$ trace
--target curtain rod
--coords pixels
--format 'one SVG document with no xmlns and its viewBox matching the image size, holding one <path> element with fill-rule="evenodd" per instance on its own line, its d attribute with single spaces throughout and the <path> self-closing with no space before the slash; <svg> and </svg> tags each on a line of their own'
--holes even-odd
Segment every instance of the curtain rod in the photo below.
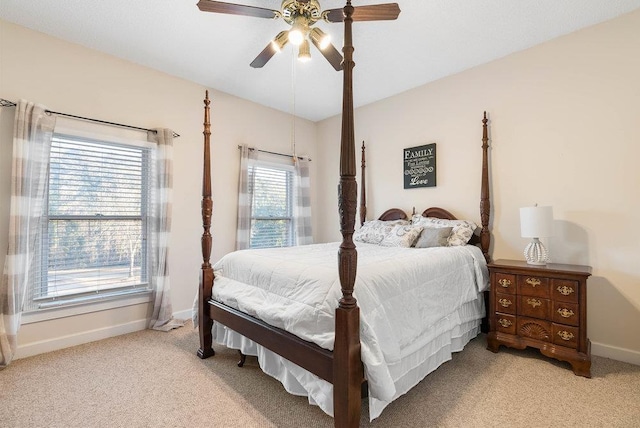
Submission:
<svg viewBox="0 0 640 428">
<path fill-rule="evenodd" d="M 289 157 L 293 157 L 293 155 L 291 155 L 280 153 L 269 151 L 249 147 L 248 149 L 253 151 L 253 150 L 264 153 L 280 156 Z M 295 156 L 299 159 L 304 159 L 304 157 L 300 156 Z M 243 147 L 240 145 L 238 145 L 238 149 L 240 149 Z M 307 157 L 307 158 L 311 163 L 311 158 Z"/>
<path fill-rule="evenodd" d="M 156 130 L 150 129 L 112 122 L 105 121 L 97 119 L 89 118 L 70 114 L 52 111 L 50 110 L 45 110 L 45 113 L 49 114 L 53 114 L 61 116 L 67 117 L 99 123 L 104 124 L 132 129 L 143 131 L 152 132 L 157 132 Z M 5 99 L 0 98 L 0 107 L 12 107 L 16 106 L 16 103 Z M 180 135 L 173 131 L 173 138 L 180 137 Z"/>
</svg>

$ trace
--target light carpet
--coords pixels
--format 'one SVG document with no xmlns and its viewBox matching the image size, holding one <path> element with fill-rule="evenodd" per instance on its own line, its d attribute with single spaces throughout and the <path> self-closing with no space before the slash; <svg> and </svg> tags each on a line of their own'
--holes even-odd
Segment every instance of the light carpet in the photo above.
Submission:
<svg viewBox="0 0 640 428">
<path fill-rule="evenodd" d="M 7 369 L 0 371 L 0 427 L 333 427 L 333 420 L 303 398 L 288 394 L 280 383 L 261 372 L 254 357 L 249 357 L 244 368 L 237 367 L 238 353 L 215 345 L 216 355 L 206 360 L 197 359 L 198 335 L 189 322 L 185 327 L 168 332 L 142 331 L 15 361 Z M 640 427 L 640 366 L 593 356 L 591 379 L 575 376 L 567 364 L 543 357 L 534 348 L 521 351 L 503 348 L 496 354 L 486 350 L 486 336 L 481 335 L 469 343 L 465 349 L 384 410 L 379 418 L 369 423 L 365 399 L 361 426 L 386 427 Z"/>
</svg>

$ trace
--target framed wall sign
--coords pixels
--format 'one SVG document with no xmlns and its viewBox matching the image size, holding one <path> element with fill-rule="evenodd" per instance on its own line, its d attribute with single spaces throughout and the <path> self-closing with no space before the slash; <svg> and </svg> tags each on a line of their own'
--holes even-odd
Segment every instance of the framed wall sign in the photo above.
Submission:
<svg viewBox="0 0 640 428">
<path fill-rule="evenodd" d="M 403 158 L 404 189 L 409 189 L 423 187 L 436 187 L 436 143 L 432 143 L 426 145 L 409 148 L 404 149 Z"/>
</svg>

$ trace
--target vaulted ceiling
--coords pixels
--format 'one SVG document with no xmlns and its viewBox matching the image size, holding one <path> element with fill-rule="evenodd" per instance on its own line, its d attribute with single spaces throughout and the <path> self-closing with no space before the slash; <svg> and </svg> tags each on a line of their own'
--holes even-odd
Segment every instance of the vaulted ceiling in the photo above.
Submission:
<svg viewBox="0 0 640 428">
<path fill-rule="evenodd" d="M 314 121 L 341 113 L 342 73 L 334 70 L 315 48 L 311 49 L 312 60 L 306 63 L 297 62 L 297 49 L 289 44 L 262 68 L 253 68 L 248 65 L 278 32 L 290 28 L 283 20 L 202 12 L 196 6 L 197 0 L 63 0 L 1 0 L 0 17 L 5 20 L 218 90 Z M 358 107 L 473 67 L 640 8 L 640 0 L 396 0 L 402 12 L 396 21 L 358 22 L 354 24 L 354 104 Z M 344 25 L 320 21 L 315 25 L 331 35 L 334 45 L 341 51 Z M 233 0 L 234 3 L 279 10 L 281 0 Z M 345 0 L 319 0 L 322 10 L 343 7 Z M 389 2 L 372 0 L 352 0 L 354 6 Z"/>
</svg>

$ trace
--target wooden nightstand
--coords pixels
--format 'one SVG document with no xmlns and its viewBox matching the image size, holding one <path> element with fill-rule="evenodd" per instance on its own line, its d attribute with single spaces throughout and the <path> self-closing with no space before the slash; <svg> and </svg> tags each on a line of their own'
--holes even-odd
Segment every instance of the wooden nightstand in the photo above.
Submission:
<svg viewBox="0 0 640 428">
<path fill-rule="evenodd" d="M 565 264 L 548 264 L 544 266 L 529 265 L 525 261 L 505 260 L 498 260 L 488 265 L 490 273 L 490 297 L 488 349 L 494 352 L 498 352 L 500 345 L 521 349 L 528 346 L 536 348 L 546 356 L 569 362 L 576 375 L 590 377 L 591 357 L 590 342 L 587 336 L 586 311 L 586 282 L 591 273 L 591 267 Z"/>
</svg>

